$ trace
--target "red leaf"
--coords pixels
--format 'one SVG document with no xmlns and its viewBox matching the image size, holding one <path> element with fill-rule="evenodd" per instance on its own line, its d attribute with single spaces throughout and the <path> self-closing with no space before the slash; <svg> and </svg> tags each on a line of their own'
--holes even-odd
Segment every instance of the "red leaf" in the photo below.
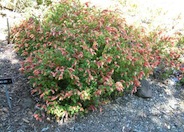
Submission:
<svg viewBox="0 0 184 132">
<path fill-rule="evenodd" d="M 42 119 L 40 116 L 41 115 L 35 114 L 33 115 L 35 119 L 40 121 L 41 123 Z"/>
<path fill-rule="evenodd" d="M 72 72 L 76 71 L 72 68 L 69 68 L 67 69 L 71 72 Z"/>
<path fill-rule="evenodd" d="M 95 93 L 95 95 L 100 96 L 102 92 L 102 90 L 97 90 Z"/>
<path fill-rule="evenodd" d="M 93 111 L 93 113 L 96 109 L 97 110 L 95 106 L 94 105 L 90 105 L 88 108 L 88 109 Z"/>
<path fill-rule="evenodd" d="M 180 69 L 183 73 L 184 71 L 184 67 L 181 67 Z"/>
<path fill-rule="evenodd" d="M 89 52 L 92 54 L 90 55 L 95 55 L 97 53 L 91 48 L 90 47 Z"/>
<path fill-rule="evenodd" d="M 97 61 L 96 63 L 98 68 L 103 67 L 104 63 L 103 61 Z"/>
<path fill-rule="evenodd" d="M 120 92 L 121 90 L 122 92 L 124 88 L 121 82 L 116 82 L 115 87 L 116 85 L 116 89 Z"/>
<path fill-rule="evenodd" d="M 19 69 L 19 70 L 22 74 L 25 70 L 23 67 Z"/>
<path fill-rule="evenodd" d="M 66 91 L 64 98 L 69 98 L 73 95 L 73 91 L 68 91 L 67 93 Z"/>
<path fill-rule="evenodd" d="M 33 74 L 36 76 L 40 74 L 40 71 L 36 69 L 36 70 L 33 71 Z"/>
<path fill-rule="evenodd" d="M 139 87 L 141 83 L 140 82 L 137 78 L 134 78 L 134 82 L 133 80 L 135 86 L 138 87 Z"/>
<path fill-rule="evenodd" d="M 56 92 L 52 89 L 49 90 L 53 93 L 51 94 L 53 94 Z"/>
<path fill-rule="evenodd" d="M 85 4 L 88 8 L 90 3 L 90 2 L 86 2 Z"/>
<path fill-rule="evenodd" d="M 100 113 L 102 113 L 103 109 L 104 108 L 100 107 Z"/>
<path fill-rule="evenodd" d="M 111 63 L 112 62 L 112 58 L 113 57 L 109 56 L 106 61 L 108 62 L 106 63 Z"/>
<path fill-rule="evenodd" d="M 143 71 L 141 71 L 138 76 L 139 80 L 140 79 L 145 75 Z"/>
<path fill-rule="evenodd" d="M 64 79 L 63 78 L 63 74 L 62 72 L 59 76 L 58 80 Z"/>
<path fill-rule="evenodd" d="M 45 94 L 46 93 L 42 93 L 40 96 L 41 99 Z"/>
<path fill-rule="evenodd" d="M 56 77 L 57 72 L 51 72 L 52 76 L 55 77 Z"/>
<path fill-rule="evenodd" d="M 143 64 L 145 67 L 149 67 L 150 66 L 149 62 L 144 62 L 144 64 Z"/>
<path fill-rule="evenodd" d="M 51 101 L 52 101 L 56 100 L 59 96 L 58 94 L 57 96 L 53 96 L 51 99 Z"/>
<path fill-rule="evenodd" d="M 34 34 L 32 34 L 31 33 L 30 38 L 34 39 L 32 38 L 35 38 Z"/>
<path fill-rule="evenodd" d="M 131 94 L 136 93 L 137 92 L 137 88 L 138 87 L 134 86 L 131 92 Z"/>
<path fill-rule="evenodd" d="M 98 49 L 98 44 L 95 40 L 92 47 L 92 48 L 97 51 Z"/>
</svg>

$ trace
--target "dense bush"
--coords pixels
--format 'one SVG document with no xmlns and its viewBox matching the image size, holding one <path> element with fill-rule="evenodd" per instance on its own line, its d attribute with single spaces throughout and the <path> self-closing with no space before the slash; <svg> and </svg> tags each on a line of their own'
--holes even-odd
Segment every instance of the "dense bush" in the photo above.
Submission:
<svg viewBox="0 0 184 132">
<path fill-rule="evenodd" d="M 99 11 L 94 8 L 89 8 L 87 4 L 84 6 L 71 1 L 66 3 L 66 1 L 51 7 L 41 23 L 38 18 L 31 18 L 12 30 L 12 33 L 15 38 L 16 48 L 19 54 L 25 58 L 22 64 L 21 70 L 29 76 L 30 82 L 33 86 L 32 94 L 38 94 L 45 103 L 38 105 L 47 111 L 47 113 L 60 117 L 67 115 L 72 115 L 94 109 L 105 100 L 122 94 L 124 90 L 129 89 L 135 92 L 137 87 L 141 85 L 139 81 L 143 78 L 150 75 L 155 67 L 167 56 L 167 62 L 171 62 L 175 59 L 178 59 L 177 53 L 171 55 L 169 49 L 166 53 L 167 48 L 172 46 L 172 43 L 170 39 L 165 37 L 158 37 L 159 34 L 154 33 L 149 36 L 145 36 L 143 30 L 137 30 L 127 26 L 125 21 L 113 12 L 107 10 Z"/>
</svg>

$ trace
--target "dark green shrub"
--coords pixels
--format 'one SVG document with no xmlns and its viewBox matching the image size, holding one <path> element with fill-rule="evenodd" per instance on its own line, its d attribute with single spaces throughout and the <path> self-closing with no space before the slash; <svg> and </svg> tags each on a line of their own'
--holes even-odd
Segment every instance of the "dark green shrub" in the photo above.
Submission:
<svg viewBox="0 0 184 132">
<path fill-rule="evenodd" d="M 133 93 L 136 91 L 136 87 L 140 86 L 139 80 L 151 74 L 153 70 L 160 62 L 161 58 L 165 56 L 170 54 L 165 52 L 164 46 L 170 46 L 169 41 L 159 38 L 156 33 L 150 40 L 150 37 L 146 37 L 143 30 L 137 30 L 127 26 L 124 20 L 114 13 L 106 10 L 102 11 L 99 11 L 94 8 L 90 8 L 71 1 L 67 2 L 65 1 L 50 8 L 41 24 L 38 18 L 31 18 L 27 21 L 23 22 L 20 26 L 12 30 L 15 40 L 17 51 L 26 58 L 22 65 L 21 70 L 29 76 L 30 82 L 33 86 L 32 94 L 38 94 L 45 103 L 41 107 L 45 109 L 48 113 L 61 117 L 66 114 L 72 115 L 89 110 L 93 110 L 105 100 L 112 96 L 116 96 L 121 95 L 124 90 L 131 89 Z"/>
</svg>

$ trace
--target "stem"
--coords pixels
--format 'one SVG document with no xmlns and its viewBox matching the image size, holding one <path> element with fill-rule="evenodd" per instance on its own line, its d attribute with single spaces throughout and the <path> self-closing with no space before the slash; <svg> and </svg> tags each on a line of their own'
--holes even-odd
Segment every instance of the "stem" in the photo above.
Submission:
<svg viewBox="0 0 184 132">
<path fill-rule="evenodd" d="M 7 17 L 7 24 L 8 34 L 8 38 L 7 39 L 9 45 L 10 43 L 10 32 L 9 21 Z"/>
</svg>

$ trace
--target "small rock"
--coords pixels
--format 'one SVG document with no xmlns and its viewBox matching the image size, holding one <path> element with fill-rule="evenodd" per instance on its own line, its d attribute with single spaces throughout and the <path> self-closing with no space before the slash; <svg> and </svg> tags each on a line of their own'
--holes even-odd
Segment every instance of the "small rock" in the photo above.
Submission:
<svg viewBox="0 0 184 132">
<path fill-rule="evenodd" d="M 49 130 L 49 129 L 48 125 L 47 127 L 42 129 L 41 132 L 45 132 L 45 131 Z"/>
<path fill-rule="evenodd" d="M 27 119 L 23 118 L 22 120 L 27 123 L 29 123 L 29 121 Z"/>
<path fill-rule="evenodd" d="M 171 126 L 165 123 L 166 124 L 164 124 L 167 129 L 171 129 Z"/>
<path fill-rule="evenodd" d="M 167 79 L 163 82 L 167 85 L 171 86 L 176 85 L 177 80 L 173 78 L 169 78 Z"/>
<path fill-rule="evenodd" d="M 78 126 L 80 125 L 74 127 L 75 132 L 76 131 L 82 131 L 82 126 Z"/>
<path fill-rule="evenodd" d="M 138 117 L 145 118 L 148 116 L 142 111 L 140 111 L 137 113 Z"/>
<path fill-rule="evenodd" d="M 137 91 L 135 95 L 139 96 L 137 97 L 147 98 L 151 98 L 152 96 L 152 90 L 151 90 L 149 82 L 147 80 L 143 79 L 141 82 L 141 87 L 137 89 Z"/>
<path fill-rule="evenodd" d="M 18 132 L 24 132 L 24 131 L 20 129 L 18 130 L 16 131 Z"/>
</svg>

